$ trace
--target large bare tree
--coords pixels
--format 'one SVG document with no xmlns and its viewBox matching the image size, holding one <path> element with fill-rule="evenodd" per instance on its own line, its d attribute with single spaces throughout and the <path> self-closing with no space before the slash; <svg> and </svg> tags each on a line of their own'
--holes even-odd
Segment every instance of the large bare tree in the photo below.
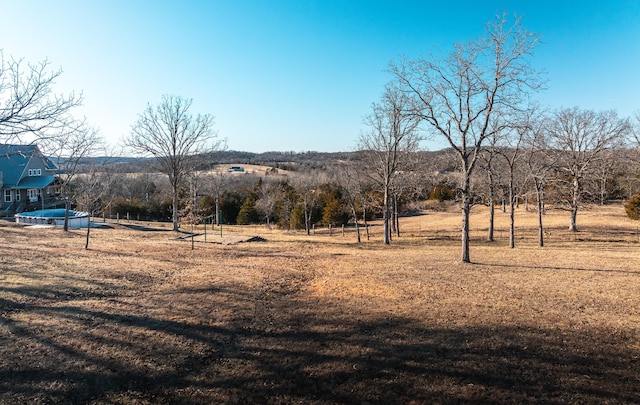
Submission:
<svg viewBox="0 0 640 405">
<path fill-rule="evenodd" d="M 416 151 L 419 145 L 420 137 L 417 129 L 419 121 L 417 116 L 409 113 L 412 106 L 410 97 L 392 85 L 388 85 L 379 103 L 374 103 L 372 113 L 365 118 L 365 124 L 369 127 L 369 131 L 361 135 L 359 146 L 368 156 L 367 160 L 372 173 L 371 177 L 382 187 L 383 199 L 384 244 L 390 244 L 391 236 L 391 201 L 394 182 L 405 164 L 409 163 L 408 154 Z"/>
<path fill-rule="evenodd" d="M 510 125 L 510 117 L 527 103 L 529 92 L 540 87 L 540 74 L 532 68 L 529 59 L 538 41 L 538 36 L 524 29 L 517 18 L 511 23 L 502 14 L 487 26 L 486 35 L 477 40 L 455 46 L 455 50 L 445 59 L 433 56 L 391 65 L 391 71 L 403 89 L 414 97 L 419 117 L 437 134 L 444 138 L 457 154 L 462 170 L 461 198 L 462 224 L 462 262 L 470 262 L 469 245 L 469 216 L 472 203 L 471 179 L 484 142 Z"/>
<path fill-rule="evenodd" d="M 189 112 L 193 100 L 175 96 L 164 95 L 159 103 L 155 105 L 149 104 L 144 112 L 140 114 L 137 121 L 132 127 L 131 134 L 125 141 L 126 145 L 141 154 L 155 158 L 155 169 L 167 175 L 172 188 L 172 218 L 174 231 L 179 230 L 179 189 L 186 175 L 196 168 L 200 162 L 199 158 L 205 154 L 220 149 L 223 145 L 223 141 L 219 139 L 213 128 L 214 120 L 210 114 L 198 114 L 194 116 Z"/>
<path fill-rule="evenodd" d="M 34 64 L 11 58 L 6 58 L 0 49 L 0 142 L 7 143 L 30 143 L 46 137 L 66 131 L 67 127 L 75 121 L 70 112 L 81 103 L 82 97 L 73 93 L 65 95 L 55 93 L 53 88 L 56 81 L 61 74 L 63 70 L 50 70 L 50 64 L 47 60 Z"/>
<path fill-rule="evenodd" d="M 596 112 L 575 107 L 562 109 L 554 113 L 548 124 L 550 147 L 561 154 L 559 161 L 564 180 L 569 189 L 567 203 L 571 212 L 569 230 L 576 232 L 578 231 L 576 220 L 579 207 L 583 196 L 585 180 L 593 166 L 599 162 L 607 149 L 620 145 L 626 140 L 630 130 L 629 120 L 619 118 L 615 111 L 606 111 Z"/>
</svg>

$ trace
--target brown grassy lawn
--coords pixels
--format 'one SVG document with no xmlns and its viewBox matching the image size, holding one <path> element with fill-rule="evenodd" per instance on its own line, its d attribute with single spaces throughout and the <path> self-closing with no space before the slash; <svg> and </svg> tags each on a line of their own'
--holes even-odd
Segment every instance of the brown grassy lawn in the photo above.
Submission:
<svg viewBox="0 0 640 405">
<path fill-rule="evenodd" d="M 374 404 L 403 403 L 640 403 L 640 249 L 636 224 L 626 218 L 620 205 L 582 211 L 577 219 L 583 230 L 575 236 L 567 232 L 568 213 L 551 211 L 545 217 L 549 230 L 546 248 L 536 247 L 535 214 L 519 211 L 517 249 L 507 248 L 507 214 L 498 213 L 499 241 L 485 243 L 486 211 L 478 208 L 472 216 L 472 265 L 459 263 L 458 212 L 433 212 L 401 220 L 402 236 L 386 247 L 381 245 L 380 224 L 373 224 L 371 240 L 356 245 L 353 232 L 318 230 L 313 236 L 258 227 L 222 227 L 225 240 L 260 234 L 267 242 L 231 244 L 204 243 L 202 234 L 193 245 L 169 231 L 114 225 L 112 229 L 93 229 L 90 250 L 84 250 L 84 231 L 63 232 L 59 229 L 24 229 L 6 223 L 0 227 L 0 403 L 93 403 L 97 404 L 252 403 Z M 207 241 L 220 241 L 218 228 L 208 230 Z"/>
</svg>

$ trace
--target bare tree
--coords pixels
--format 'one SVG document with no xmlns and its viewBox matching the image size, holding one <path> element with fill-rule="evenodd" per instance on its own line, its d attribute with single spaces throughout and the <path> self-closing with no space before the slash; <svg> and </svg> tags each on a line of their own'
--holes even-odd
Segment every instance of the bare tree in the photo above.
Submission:
<svg viewBox="0 0 640 405">
<path fill-rule="evenodd" d="M 500 166 L 500 162 L 496 159 L 498 155 L 497 150 L 497 143 L 498 139 L 497 134 L 488 139 L 489 145 L 485 147 L 482 154 L 480 155 L 479 166 L 486 175 L 486 195 L 485 199 L 489 210 L 489 220 L 487 236 L 487 241 L 491 242 L 495 242 L 495 206 L 497 202 L 497 190 L 501 183 L 502 168 Z"/>
<path fill-rule="evenodd" d="M 550 179 L 555 173 L 557 154 L 553 154 L 549 147 L 547 137 L 547 131 L 545 131 L 545 120 L 541 117 L 531 125 L 524 142 L 525 153 L 524 158 L 527 167 L 528 177 L 533 184 L 536 196 L 538 223 L 538 241 L 539 247 L 544 247 L 544 236 L 543 217 L 545 210 L 545 190 Z"/>
<path fill-rule="evenodd" d="M 47 60 L 34 64 L 11 58 L 5 59 L 4 55 L 0 49 L 0 142 L 8 143 L 17 142 L 33 142 L 50 136 L 51 132 L 56 133 L 63 131 L 74 121 L 70 113 L 76 107 L 80 105 L 83 97 L 73 94 L 65 95 L 55 94 L 53 89 L 55 82 L 62 73 L 62 70 L 50 70 L 50 64 Z"/>
<path fill-rule="evenodd" d="M 186 191 L 187 187 L 183 187 L 181 195 L 183 196 L 182 203 L 182 207 L 179 212 L 179 221 L 184 224 L 195 225 L 201 224 L 205 219 L 203 215 L 201 215 L 199 207 L 199 199 L 202 195 L 201 190 L 203 186 L 202 181 L 201 173 L 195 170 L 190 170 L 185 176 L 186 183 L 188 184 L 188 197 L 186 197 L 187 192 Z"/>
<path fill-rule="evenodd" d="M 631 129 L 631 134 L 632 134 L 635 141 L 637 147 L 640 147 L 640 110 L 636 110 L 638 111 L 635 111 L 632 118 Z"/>
<path fill-rule="evenodd" d="M 278 182 L 264 182 L 258 191 L 258 198 L 255 203 L 257 210 L 264 216 L 268 228 L 271 228 L 271 220 L 276 211 L 277 205 L 282 193 L 281 186 Z"/>
<path fill-rule="evenodd" d="M 217 134 L 213 129 L 214 121 L 212 116 L 208 114 L 193 116 L 189 111 L 193 100 L 175 96 L 164 95 L 160 103 L 154 106 L 149 104 L 144 112 L 139 115 L 137 122 L 133 125 L 131 135 L 124 141 L 127 146 L 144 155 L 154 157 L 156 162 L 156 169 L 162 173 L 167 175 L 171 184 L 173 205 L 172 210 L 173 230 L 177 231 L 179 227 L 179 189 L 187 173 L 195 169 L 200 162 L 199 158 L 207 153 L 220 149 L 224 143 L 217 138 Z"/>
<path fill-rule="evenodd" d="M 356 166 L 357 162 L 345 162 L 335 167 L 336 181 L 342 190 L 351 211 L 351 215 L 353 216 L 356 230 L 357 242 L 361 244 L 361 237 L 359 219 L 357 205 L 363 189 L 361 173 Z"/>
<path fill-rule="evenodd" d="M 507 129 L 505 135 L 500 137 L 503 147 L 497 149 L 497 154 L 502 157 L 507 167 L 508 178 L 507 187 L 507 191 L 509 202 L 509 216 L 510 220 L 509 245 L 510 248 L 515 248 L 515 205 L 520 196 L 520 191 L 526 181 L 525 169 L 524 166 L 519 164 L 524 155 L 524 146 L 525 138 L 532 130 L 537 117 L 539 114 L 537 108 L 532 107 L 521 113 L 521 118 L 513 123 L 516 124 Z"/>
<path fill-rule="evenodd" d="M 479 157 L 483 143 L 509 125 L 511 115 L 526 103 L 529 91 L 536 90 L 540 87 L 539 73 L 532 69 L 529 60 L 538 41 L 538 37 L 522 28 L 519 18 L 511 25 L 503 14 L 487 26 L 487 36 L 472 42 L 456 45 L 455 50 L 444 60 L 434 57 L 420 59 L 391 66 L 391 71 L 406 92 L 414 96 L 418 115 L 435 133 L 445 138 L 457 154 L 462 170 L 461 198 L 462 222 L 462 262 L 470 262 L 469 245 L 469 215 L 472 204 L 471 179 Z M 496 116 L 501 118 L 496 126 L 492 122 Z"/>
<path fill-rule="evenodd" d="M 95 161 L 87 162 L 82 174 L 77 176 L 75 183 L 74 181 L 75 199 L 79 209 L 88 212 L 90 218 L 97 213 L 104 210 L 103 198 L 111 194 L 111 188 L 114 183 L 116 177 L 110 167 L 110 160 L 106 158 L 99 162 Z M 86 234 L 85 249 L 89 248 L 91 225 L 89 221 Z"/>
<path fill-rule="evenodd" d="M 64 231 L 68 231 L 68 217 L 71 204 L 76 197 L 72 191 L 71 185 L 83 161 L 92 156 L 103 148 L 103 140 L 98 130 L 89 126 L 84 122 L 76 122 L 73 127 L 68 128 L 64 133 L 57 134 L 53 137 L 41 139 L 41 145 L 43 149 L 55 162 L 60 172 L 61 189 L 63 197 L 65 201 L 65 219 L 63 227 Z"/>
<path fill-rule="evenodd" d="M 393 85 L 388 85 L 380 103 L 373 103 L 373 112 L 365 118 L 365 123 L 369 127 L 369 131 L 360 136 L 359 146 L 368 156 L 368 160 L 372 173 L 372 178 L 382 187 L 383 197 L 384 244 L 390 244 L 391 232 L 390 224 L 392 209 L 391 201 L 394 182 L 398 173 L 408 161 L 407 155 L 417 150 L 420 139 L 417 129 L 419 121 L 417 116 L 409 113 L 412 107 L 410 98 Z"/>
<path fill-rule="evenodd" d="M 318 195 L 318 189 L 320 186 L 326 179 L 323 173 L 315 171 L 312 172 L 300 173 L 293 177 L 291 183 L 295 190 L 299 198 L 299 202 L 302 206 L 306 232 L 310 236 L 312 223 L 313 213 Z"/>
<path fill-rule="evenodd" d="M 214 200 L 214 214 L 213 212 L 214 223 L 218 225 L 220 224 L 220 200 L 221 194 L 226 183 L 228 179 L 224 171 L 221 170 L 217 171 L 208 173 L 203 176 L 203 180 L 205 185 L 205 191 L 213 194 Z"/>
<path fill-rule="evenodd" d="M 627 159 L 627 166 L 625 172 L 626 177 L 624 181 L 626 192 L 626 197 L 631 198 L 640 187 L 640 110 L 636 110 L 631 117 L 631 134 Z"/>
<path fill-rule="evenodd" d="M 617 164 L 622 167 L 621 168 L 619 179 L 620 183 L 619 185 L 620 190 L 623 194 L 621 197 L 625 199 L 631 198 L 640 188 L 640 144 L 634 144 L 636 140 L 630 139 L 632 142 L 628 147 L 619 151 Z"/>
<path fill-rule="evenodd" d="M 591 169 L 600 159 L 607 149 L 615 146 L 624 141 L 630 130 L 629 121 L 625 119 L 620 119 L 614 111 L 597 112 L 589 110 L 583 110 L 575 107 L 556 111 L 549 123 L 549 132 L 550 146 L 561 154 L 560 168 L 563 173 L 563 179 L 569 186 L 569 195 L 567 201 L 571 213 L 569 230 L 577 232 L 576 220 L 579 207 L 582 201 L 586 177 Z"/>
<path fill-rule="evenodd" d="M 633 167 L 634 162 L 631 162 L 626 159 L 626 155 L 621 149 L 616 150 L 606 150 L 602 155 L 598 165 L 595 165 L 591 171 L 591 175 L 596 194 L 600 204 L 604 206 L 616 191 L 615 189 L 618 185 L 618 181 L 623 175 L 627 167 Z M 632 166 L 628 166 L 630 162 Z"/>
</svg>

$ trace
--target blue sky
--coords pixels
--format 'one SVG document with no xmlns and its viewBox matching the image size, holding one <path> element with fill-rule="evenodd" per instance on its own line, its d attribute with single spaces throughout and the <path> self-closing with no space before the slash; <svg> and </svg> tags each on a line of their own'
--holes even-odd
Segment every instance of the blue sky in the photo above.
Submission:
<svg viewBox="0 0 640 405">
<path fill-rule="evenodd" d="M 577 106 L 597 110 L 613 109 L 625 117 L 640 109 L 640 2 L 634 0 L 582 1 L 404 1 L 214 1 L 104 0 L 66 1 L 0 0 L 0 47 L 6 55 L 35 62 L 46 59 L 64 71 L 56 86 L 57 92 L 82 91 L 85 104 L 78 113 L 87 117 L 110 143 L 116 146 L 148 103 L 157 103 L 164 93 L 193 99 L 192 113 L 212 113 L 220 137 L 227 139 L 229 149 L 255 152 L 274 151 L 353 151 L 364 128 L 362 120 L 391 78 L 385 69 L 402 55 L 412 58 L 431 52 L 449 52 L 455 42 L 470 40 L 482 34 L 486 23 L 503 11 L 520 15 L 526 28 L 540 35 L 543 42 L 537 49 L 533 62 L 536 68 L 547 71 L 548 90 L 537 97 L 548 108 Z M 445 146 L 436 139 L 425 146 L 433 150 Z"/>
</svg>

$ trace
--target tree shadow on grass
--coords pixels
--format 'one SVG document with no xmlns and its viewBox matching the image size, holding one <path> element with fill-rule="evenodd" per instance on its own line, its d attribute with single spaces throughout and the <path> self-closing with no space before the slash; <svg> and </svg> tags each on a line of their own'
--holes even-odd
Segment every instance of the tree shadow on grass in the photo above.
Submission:
<svg viewBox="0 0 640 405">
<path fill-rule="evenodd" d="M 632 275 L 640 276 L 640 271 L 626 270 L 614 269 L 598 268 L 576 267 L 563 267 L 550 265 L 548 266 L 537 266 L 528 264 L 525 268 L 538 270 L 565 271 L 578 271 L 583 272 L 606 273 L 612 273 Z M 523 266 L 516 264 L 501 264 L 491 263 L 475 262 L 474 260 L 473 264 L 482 266 L 509 269 L 522 269 Z"/>
<path fill-rule="evenodd" d="M 488 326 L 471 328 L 431 327 L 413 319 L 389 316 L 353 316 L 327 301 L 303 299 L 291 291 L 272 302 L 274 307 L 260 310 L 255 293 L 234 285 L 169 292 L 155 304 L 166 309 L 162 316 L 142 306 L 120 306 L 95 308 L 82 301 L 62 301 L 52 305 L 32 305 L 0 299 L 0 341 L 3 347 L 0 362 L 0 403 L 311 403 L 315 404 L 358 403 L 625 403 L 640 403 L 640 351 L 632 331 L 623 332 L 593 329 L 573 330 Z M 169 298 L 183 294 L 194 298 L 182 306 Z M 229 310 L 236 315 L 218 320 L 212 310 Z M 178 317 L 202 311 L 200 319 Z"/>
<path fill-rule="evenodd" d="M 151 227 L 144 225 L 136 224 L 132 224 L 121 223 L 119 226 L 130 229 L 139 231 L 148 232 L 173 232 L 173 230 L 169 228 L 165 228 Z"/>
</svg>

